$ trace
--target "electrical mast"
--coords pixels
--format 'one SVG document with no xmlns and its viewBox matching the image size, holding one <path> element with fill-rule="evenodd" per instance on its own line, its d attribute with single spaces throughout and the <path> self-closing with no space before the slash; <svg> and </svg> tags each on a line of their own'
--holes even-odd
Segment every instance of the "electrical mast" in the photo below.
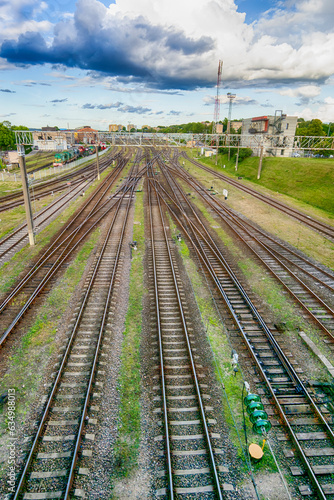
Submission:
<svg viewBox="0 0 334 500">
<path fill-rule="evenodd" d="M 217 131 L 217 123 L 219 122 L 220 104 L 219 94 L 221 82 L 222 69 L 223 65 L 223 61 L 219 60 L 218 68 L 217 85 L 217 91 L 215 99 L 214 117 L 213 124 L 212 132 L 214 135 Z"/>
</svg>

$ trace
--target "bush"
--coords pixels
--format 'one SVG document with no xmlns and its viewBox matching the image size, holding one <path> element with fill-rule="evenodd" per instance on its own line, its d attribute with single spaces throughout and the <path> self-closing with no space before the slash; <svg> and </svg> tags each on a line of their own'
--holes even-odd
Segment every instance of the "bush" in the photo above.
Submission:
<svg viewBox="0 0 334 500">
<path fill-rule="evenodd" d="M 250 148 L 239 148 L 239 157 L 238 161 L 239 163 L 245 159 L 245 158 L 250 157 L 253 153 L 252 149 Z M 232 147 L 234 148 L 230 148 L 230 157 L 232 161 L 236 162 L 236 156 L 238 152 L 238 148 Z M 227 156 L 229 148 L 223 147 L 225 148 L 219 148 L 219 153 L 222 154 L 226 154 Z"/>
<path fill-rule="evenodd" d="M 240 148 L 239 151 L 239 162 L 240 162 L 246 158 L 252 156 L 253 152 L 251 148 Z M 236 153 L 234 157 L 236 160 Z"/>
</svg>

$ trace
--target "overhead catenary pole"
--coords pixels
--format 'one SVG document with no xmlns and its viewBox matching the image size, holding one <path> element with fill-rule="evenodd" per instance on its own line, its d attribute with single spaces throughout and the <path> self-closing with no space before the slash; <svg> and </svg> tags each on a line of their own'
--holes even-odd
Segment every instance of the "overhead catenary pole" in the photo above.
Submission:
<svg viewBox="0 0 334 500">
<path fill-rule="evenodd" d="M 257 178 L 259 181 L 261 174 L 262 166 L 263 156 L 263 152 L 264 148 L 263 145 L 261 145 L 260 154 L 259 164 Z"/>
<path fill-rule="evenodd" d="M 97 143 L 96 146 L 96 155 L 97 171 L 97 180 L 100 180 L 100 173 L 99 166 L 99 162 L 98 147 L 99 147 Z"/>
<path fill-rule="evenodd" d="M 230 161 L 230 137 L 229 139 L 230 131 L 230 127 L 232 112 L 232 103 L 234 98 L 235 100 L 236 95 L 229 92 L 227 93 L 227 97 L 229 100 L 229 105 L 228 118 L 227 129 L 228 145 L 228 161 Z"/>
<path fill-rule="evenodd" d="M 26 215 L 27 225 L 28 229 L 29 243 L 31 247 L 35 245 L 33 217 L 32 213 L 30 197 L 26 168 L 25 159 L 25 151 L 23 145 L 17 145 L 19 160 L 20 169 L 24 200 Z"/>
</svg>

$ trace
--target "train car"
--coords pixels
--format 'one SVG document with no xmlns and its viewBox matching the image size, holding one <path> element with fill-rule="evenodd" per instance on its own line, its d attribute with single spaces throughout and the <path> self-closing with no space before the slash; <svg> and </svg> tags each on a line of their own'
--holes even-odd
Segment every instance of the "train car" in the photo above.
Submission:
<svg viewBox="0 0 334 500">
<path fill-rule="evenodd" d="M 54 166 L 62 166 L 66 163 L 67 159 L 67 157 L 65 154 L 65 152 L 60 152 L 62 153 L 56 153 L 54 157 L 53 167 Z"/>
<path fill-rule="evenodd" d="M 62 166 L 67 163 L 72 161 L 79 157 L 79 150 L 74 149 L 70 149 L 60 153 L 56 153 L 54 157 L 53 167 L 54 166 Z"/>
</svg>

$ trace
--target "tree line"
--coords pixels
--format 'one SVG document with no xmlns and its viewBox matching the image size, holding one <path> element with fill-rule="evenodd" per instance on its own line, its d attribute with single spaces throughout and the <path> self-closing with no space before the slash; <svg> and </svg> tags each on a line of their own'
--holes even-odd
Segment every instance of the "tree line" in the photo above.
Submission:
<svg viewBox="0 0 334 500">
<path fill-rule="evenodd" d="M 11 125 L 11 123 L 7 121 L 3 121 L 5 122 L 0 122 L 0 150 L 12 150 L 16 149 L 15 136 L 15 130 L 29 130 L 29 128 L 24 126 L 19 126 Z"/>
</svg>

